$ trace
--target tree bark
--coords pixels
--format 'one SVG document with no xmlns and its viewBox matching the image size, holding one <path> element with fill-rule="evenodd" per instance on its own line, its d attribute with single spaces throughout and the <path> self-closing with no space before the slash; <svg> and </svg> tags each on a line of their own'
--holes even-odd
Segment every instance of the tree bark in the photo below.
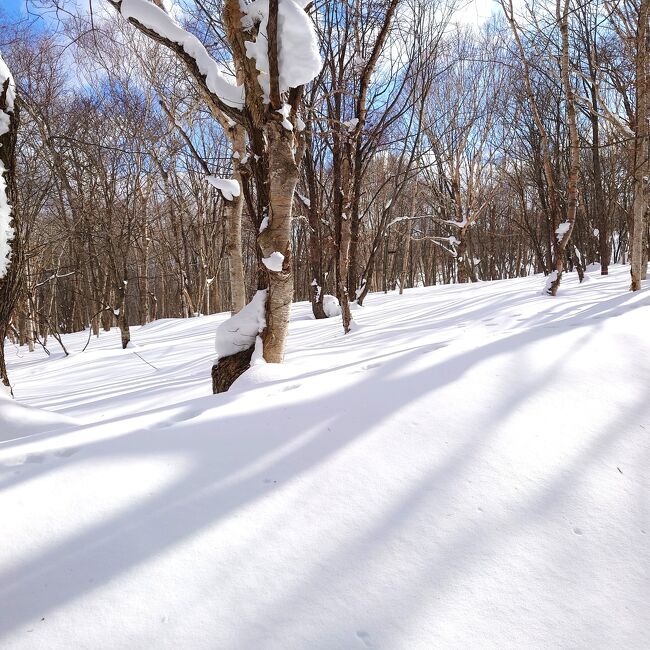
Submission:
<svg viewBox="0 0 650 650">
<path fill-rule="evenodd" d="M 264 360 L 271 363 L 279 363 L 283 360 L 290 313 L 290 307 L 293 297 L 293 278 L 291 254 L 291 222 L 293 198 L 299 175 L 293 148 L 293 136 L 277 120 L 271 120 L 266 124 L 269 158 L 269 218 L 267 227 L 258 237 L 258 244 L 264 258 L 268 258 L 275 252 L 281 253 L 284 257 L 281 271 L 274 271 L 267 268 L 268 284 L 268 295 L 266 305 L 266 327 L 262 336 Z"/>
<path fill-rule="evenodd" d="M 11 208 L 11 220 L 10 224 L 13 230 L 13 236 L 10 241 L 11 257 L 4 277 L 0 277 L 0 380 L 13 395 L 7 371 L 4 353 L 4 343 L 9 329 L 9 325 L 20 297 L 23 277 L 23 255 L 17 199 L 15 150 L 19 116 L 18 105 L 15 101 L 13 110 L 9 111 L 8 93 L 10 92 L 10 81 L 8 78 L 0 89 L 0 110 L 9 115 L 9 127 L 7 132 L 0 136 L 0 171 L 3 175 L 7 200 Z"/>
<path fill-rule="evenodd" d="M 555 296 L 560 285 L 564 264 L 565 251 L 570 240 L 577 214 L 578 190 L 578 179 L 580 167 L 580 154 L 575 105 L 575 98 L 569 72 L 569 40 L 568 21 L 570 0 L 565 0 L 562 9 L 560 9 L 560 0 L 557 0 L 557 17 L 560 27 L 562 45 L 561 64 L 561 78 L 566 100 L 566 110 L 569 129 L 569 161 L 567 193 L 566 222 L 568 226 L 562 234 L 557 236 L 557 244 L 555 250 L 555 277 L 550 283 L 548 290 L 549 295 Z"/>
<path fill-rule="evenodd" d="M 648 205 L 647 179 L 650 167 L 648 157 L 650 153 L 648 145 L 649 140 L 648 115 L 649 104 L 647 75 L 648 71 L 648 54 L 646 49 L 648 37 L 648 23 L 650 4 L 650 0 L 641 0 L 639 8 L 635 55 L 636 89 L 635 133 L 633 163 L 634 167 L 633 180 L 634 195 L 633 210 L 633 224 L 630 238 L 631 250 L 631 278 L 630 291 L 636 291 L 641 288 L 642 272 L 642 267 L 644 259 L 643 244 L 645 227 L 645 215 Z"/>
<path fill-rule="evenodd" d="M 238 125 L 231 128 L 231 138 L 234 153 L 233 160 L 233 179 L 239 184 L 240 193 L 230 201 L 226 201 L 225 215 L 226 248 L 229 264 L 229 276 L 231 292 L 231 311 L 236 314 L 246 305 L 246 298 L 245 279 L 243 263 L 241 230 L 242 226 L 242 214 L 244 198 L 242 189 L 242 178 L 240 166 L 246 154 L 245 135 L 243 127 Z"/>
</svg>

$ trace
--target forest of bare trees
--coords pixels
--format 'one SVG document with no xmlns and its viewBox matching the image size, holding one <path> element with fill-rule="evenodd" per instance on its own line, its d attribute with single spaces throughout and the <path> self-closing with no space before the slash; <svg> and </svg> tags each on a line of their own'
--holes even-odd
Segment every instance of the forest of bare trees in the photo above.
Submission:
<svg viewBox="0 0 650 650">
<path fill-rule="evenodd" d="M 282 361 L 290 301 L 310 299 L 316 319 L 341 314 L 345 333 L 353 327 L 350 301 L 362 306 L 367 293 L 446 283 L 486 281 L 544 273 L 548 294 L 560 293 L 562 273 L 630 263 L 632 291 L 640 288 L 648 258 L 649 101 L 648 0 L 537 1 L 531 4 L 500 0 L 491 19 L 478 26 L 462 21 L 463 4 L 452 0 L 388 0 L 294 3 L 290 0 L 268 0 L 256 21 L 238 0 L 67 2 L 63 0 L 30 0 L 21 16 L 0 13 L 0 51 L 16 83 L 20 116 L 11 184 L 17 237 L 12 272 L 2 280 L 1 332 L 23 345 L 52 347 L 66 333 L 89 329 L 89 337 L 118 325 L 123 347 L 129 345 L 129 327 L 164 318 L 189 318 L 222 311 L 238 312 L 261 291 L 266 292 L 261 338 L 266 361 Z M 223 390 L 249 365 L 258 330 L 213 374 L 215 390 Z M 296 49 L 290 52 L 286 1 L 313 25 L 317 52 L 293 33 Z M 226 96 L 206 71 L 204 57 L 172 35 L 172 26 L 198 42 L 235 96 Z M 285 76 L 292 55 L 309 74 Z M 269 74 L 259 74 L 263 41 Z M 143 2 L 155 13 L 155 21 L 138 12 Z"/>
</svg>

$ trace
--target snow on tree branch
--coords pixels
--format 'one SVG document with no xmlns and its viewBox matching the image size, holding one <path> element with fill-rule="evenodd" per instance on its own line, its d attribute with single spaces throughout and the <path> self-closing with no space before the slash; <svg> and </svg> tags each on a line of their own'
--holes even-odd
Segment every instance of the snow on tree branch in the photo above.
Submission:
<svg viewBox="0 0 650 650">
<path fill-rule="evenodd" d="M 219 190 L 226 201 L 231 201 L 240 195 L 240 185 L 236 180 L 220 178 L 214 175 L 210 175 L 206 177 L 206 181 L 212 186 Z"/>
<path fill-rule="evenodd" d="M 198 38 L 180 26 L 171 16 L 148 0 L 122 0 L 118 2 L 110 1 L 125 18 L 135 21 L 147 29 L 152 31 L 164 40 L 179 45 L 185 54 L 189 56 L 196 64 L 199 71 L 205 78 L 206 85 L 210 92 L 217 96 L 223 103 L 232 108 L 241 109 L 244 103 L 244 88 L 230 81 L 219 63 L 215 61 Z"/>
<path fill-rule="evenodd" d="M 279 91 L 282 93 L 308 83 L 318 75 L 322 66 L 318 45 L 318 40 L 312 20 L 303 8 L 309 3 L 303 0 L 279 0 L 278 9 L 278 39 Z M 270 85 L 267 33 L 269 13 L 269 0 L 255 0 L 242 8 L 244 29 L 250 30 L 259 23 L 258 33 L 255 41 L 245 41 L 247 57 L 254 59 L 259 73 L 258 80 L 264 94 L 263 98 L 265 103 L 269 103 Z"/>
<path fill-rule="evenodd" d="M 11 207 L 8 200 L 7 191 L 7 181 L 5 177 L 6 170 L 4 164 L 0 158 L 0 279 L 6 275 L 11 255 L 11 248 L 10 243 L 14 235 L 14 231 L 11 225 Z M 10 132 L 11 124 L 11 114 L 14 110 L 15 96 L 15 84 L 12 76 L 0 54 L 0 138 Z"/>
</svg>

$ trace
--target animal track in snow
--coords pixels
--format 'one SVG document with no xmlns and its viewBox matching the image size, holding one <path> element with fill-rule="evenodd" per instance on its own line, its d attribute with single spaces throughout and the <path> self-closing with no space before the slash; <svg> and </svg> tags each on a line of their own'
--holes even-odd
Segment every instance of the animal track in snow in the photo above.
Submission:
<svg viewBox="0 0 650 650">
<path fill-rule="evenodd" d="M 54 456 L 66 458 L 71 456 L 78 452 L 81 449 L 77 448 L 66 448 L 57 451 L 53 454 L 56 455 Z"/>
</svg>

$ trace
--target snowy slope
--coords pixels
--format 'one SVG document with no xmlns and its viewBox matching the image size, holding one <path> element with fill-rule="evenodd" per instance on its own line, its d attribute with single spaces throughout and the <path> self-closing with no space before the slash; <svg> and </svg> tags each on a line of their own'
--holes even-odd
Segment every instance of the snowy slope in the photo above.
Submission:
<svg viewBox="0 0 650 650">
<path fill-rule="evenodd" d="M 608 278 L 594 274 L 581 286 L 568 274 L 556 299 L 540 295 L 543 278 L 408 290 L 405 294 L 373 295 L 354 314 L 360 328 L 344 338 L 338 319 L 311 321 L 307 304 L 295 304 L 285 366 L 256 366 L 225 395 L 209 395 L 214 330 L 224 316 L 160 321 L 133 331 L 134 350 L 121 351 L 116 331 L 92 341 L 87 351 L 66 357 L 6 348 L 16 395 L 22 404 L 54 412 L 51 417 L 32 409 L 33 423 L 20 427 L 10 417 L 0 421 L 0 514 L 0 646 L 4 649 L 217 649 L 647 648 L 650 635 L 650 399 L 650 292 L 627 293 L 628 270 L 617 266 Z M 65 338 L 72 351 L 82 349 L 86 334 Z"/>
</svg>

